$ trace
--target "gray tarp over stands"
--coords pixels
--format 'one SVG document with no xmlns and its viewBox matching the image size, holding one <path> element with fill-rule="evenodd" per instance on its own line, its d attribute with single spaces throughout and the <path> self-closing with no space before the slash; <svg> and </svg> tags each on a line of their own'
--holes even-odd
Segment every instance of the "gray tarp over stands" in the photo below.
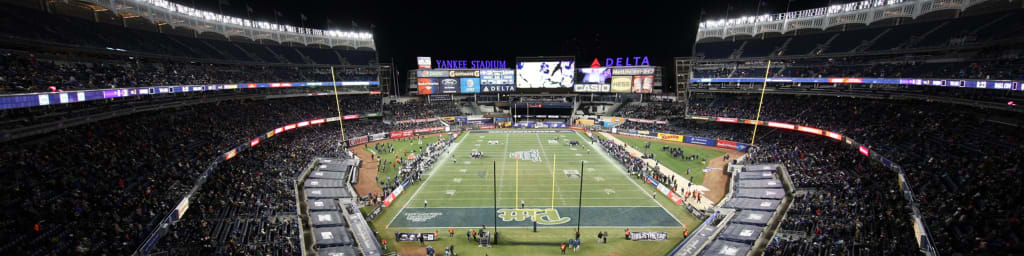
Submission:
<svg viewBox="0 0 1024 256">
<path fill-rule="evenodd" d="M 739 178 L 741 181 L 744 180 L 771 179 L 775 178 L 774 177 L 771 172 L 755 171 L 744 171 L 739 173 Z"/>
<path fill-rule="evenodd" d="M 777 170 L 777 169 L 779 165 L 777 164 L 756 164 L 754 165 L 750 165 L 744 166 L 744 171 L 770 171 Z"/>
<path fill-rule="evenodd" d="M 315 200 L 307 200 L 307 204 L 309 211 L 313 212 L 318 211 L 338 211 L 339 209 L 335 200 L 331 199 L 319 199 Z"/>
<path fill-rule="evenodd" d="M 740 242 L 748 244 L 753 244 L 754 242 L 763 231 L 764 227 L 760 226 L 747 225 L 743 224 L 730 224 L 725 227 L 725 229 L 719 234 L 718 239 L 722 239 L 735 242 Z"/>
<path fill-rule="evenodd" d="M 747 254 L 751 249 L 751 245 L 740 243 L 726 241 L 720 240 L 716 240 L 709 245 L 701 254 L 705 256 L 743 256 Z"/>
<path fill-rule="evenodd" d="M 307 198 L 312 199 L 323 199 L 346 198 L 352 198 L 347 189 L 333 188 L 310 188 L 305 190 Z"/>
<path fill-rule="evenodd" d="M 785 191 L 781 189 L 759 189 L 743 188 L 739 188 L 736 192 L 736 197 L 741 198 L 769 199 L 782 199 L 785 195 Z"/>
<path fill-rule="evenodd" d="M 352 256 L 359 255 L 357 250 L 355 247 L 347 246 L 343 246 L 341 247 L 333 247 L 321 248 L 317 250 L 317 256 Z"/>
<path fill-rule="evenodd" d="M 725 207 L 732 208 L 748 210 L 757 210 L 768 211 L 775 212 L 781 200 L 765 199 L 739 198 L 733 198 L 726 203 Z"/>
<path fill-rule="evenodd" d="M 764 226 L 768 223 L 774 212 L 759 211 L 755 210 L 741 210 L 733 217 L 732 222 L 737 223 Z"/>
<path fill-rule="evenodd" d="M 313 235 L 315 242 L 315 247 L 319 248 L 343 246 L 352 245 L 353 243 L 352 237 L 344 227 L 327 227 L 319 228 L 313 227 Z"/>
<path fill-rule="evenodd" d="M 329 179 L 342 180 L 346 180 L 346 176 L 344 172 L 326 171 L 315 171 L 310 173 L 309 178 L 310 179 Z"/>
<path fill-rule="evenodd" d="M 343 188 L 348 186 L 344 180 L 330 179 L 307 179 L 304 183 L 305 188 Z"/>
<path fill-rule="evenodd" d="M 345 221 L 341 215 L 336 211 L 322 211 L 320 212 L 314 212 L 310 214 L 310 219 L 312 226 L 317 227 L 340 226 L 345 226 Z"/>
<path fill-rule="evenodd" d="M 777 180 L 771 179 L 756 179 L 752 180 L 738 180 L 738 188 L 782 188 L 783 186 L 781 182 Z"/>
</svg>

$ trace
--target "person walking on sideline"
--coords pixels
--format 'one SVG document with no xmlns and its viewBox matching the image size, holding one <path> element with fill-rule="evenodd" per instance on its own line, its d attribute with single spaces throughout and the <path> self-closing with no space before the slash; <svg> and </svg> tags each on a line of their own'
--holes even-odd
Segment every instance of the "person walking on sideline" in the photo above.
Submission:
<svg viewBox="0 0 1024 256">
<path fill-rule="evenodd" d="M 563 254 L 564 256 L 566 251 L 567 245 L 567 244 L 563 242 L 560 246 L 562 256 Z"/>
<path fill-rule="evenodd" d="M 455 237 L 454 236 L 454 231 L 452 227 L 450 227 L 448 231 L 449 231 L 450 237 L 451 238 Z"/>
<path fill-rule="evenodd" d="M 424 200 L 424 208 L 426 208 L 428 204 L 428 201 L 426 200 Z"/>
</svg>

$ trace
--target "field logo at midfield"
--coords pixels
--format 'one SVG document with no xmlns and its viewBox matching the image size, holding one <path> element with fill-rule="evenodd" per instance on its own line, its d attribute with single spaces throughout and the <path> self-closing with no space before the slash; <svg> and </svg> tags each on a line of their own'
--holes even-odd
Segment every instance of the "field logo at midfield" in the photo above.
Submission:
<svg viewBox="0 0 1024 256">
<path fill-rule="evenodd" d="M 528 219 L 536 222 L 541 225 L 554 225 L 566 223 L 570 221 L 570 217 L 561 217 L 557 209 L 551 208 L 545 209 L 500 209 L 496 211 L 500 214 L 498 216 L 504 221 L 524 221 Z"/>
<path fill-rule="evenodd" d="M 510 153 L 509 157 L 514 159 L 518 158 L 518 159 L 531 161 L 536 162 L 540 162 L 541 160 L 539 152 L 535 149 L 532 149 L 528 151 L 521 151 Z"/>
</svg>

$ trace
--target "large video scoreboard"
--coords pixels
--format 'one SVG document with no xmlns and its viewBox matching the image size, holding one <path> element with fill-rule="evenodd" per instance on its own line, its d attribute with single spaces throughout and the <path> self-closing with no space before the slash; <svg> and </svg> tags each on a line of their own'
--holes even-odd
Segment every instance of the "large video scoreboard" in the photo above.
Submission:
<svg viewBox="0 0 1024 256">
<path fill-rule="evenodd" d="M 656 68 L 651 66 L 613 66 L 609 67 L 579 68 L 580 78 L 573 87 L 575 92 L 592 93 L 653 93 Z"/>
<path fill-rule="evenodd" d="M 515 92 L 514 77 L 514 71 L 510 69 L 420 69 L 416 71 L 416 80 L 417 90 L 420 95 L 437 94 L 460 94 Z"/>
</svg>

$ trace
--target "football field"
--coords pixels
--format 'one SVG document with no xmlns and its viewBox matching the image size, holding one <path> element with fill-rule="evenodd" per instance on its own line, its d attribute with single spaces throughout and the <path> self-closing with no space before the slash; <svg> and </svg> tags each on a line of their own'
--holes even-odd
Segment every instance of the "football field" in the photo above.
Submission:
<svg viewBox="0 0 1024 256">
<path fill-rule="evenodd" d="M 637 179 L 628 176 L 621 164 L 613 160 L 581 133 L 569 130 L 484 130 L 468 132 L 456 140 L 449 153 L 441 157 L 431 170 L 425 174 L 424 183 L 414 190 L 407 191 L 412 197 L 401 205 L 402 209 L 387 225 L 391 228 L 435 228 L 492 226 L 494 222 L 503 227 L 532 227 L 534 221 L 539 226 L 564 227 L 681 227 L 682 223 L 659 204 Z M 473 152 L 482 152 L 484 157 L 470 158 Z M 570 141 L 577 141 L 579 146 L 570 146 Z"/>
</svg>

